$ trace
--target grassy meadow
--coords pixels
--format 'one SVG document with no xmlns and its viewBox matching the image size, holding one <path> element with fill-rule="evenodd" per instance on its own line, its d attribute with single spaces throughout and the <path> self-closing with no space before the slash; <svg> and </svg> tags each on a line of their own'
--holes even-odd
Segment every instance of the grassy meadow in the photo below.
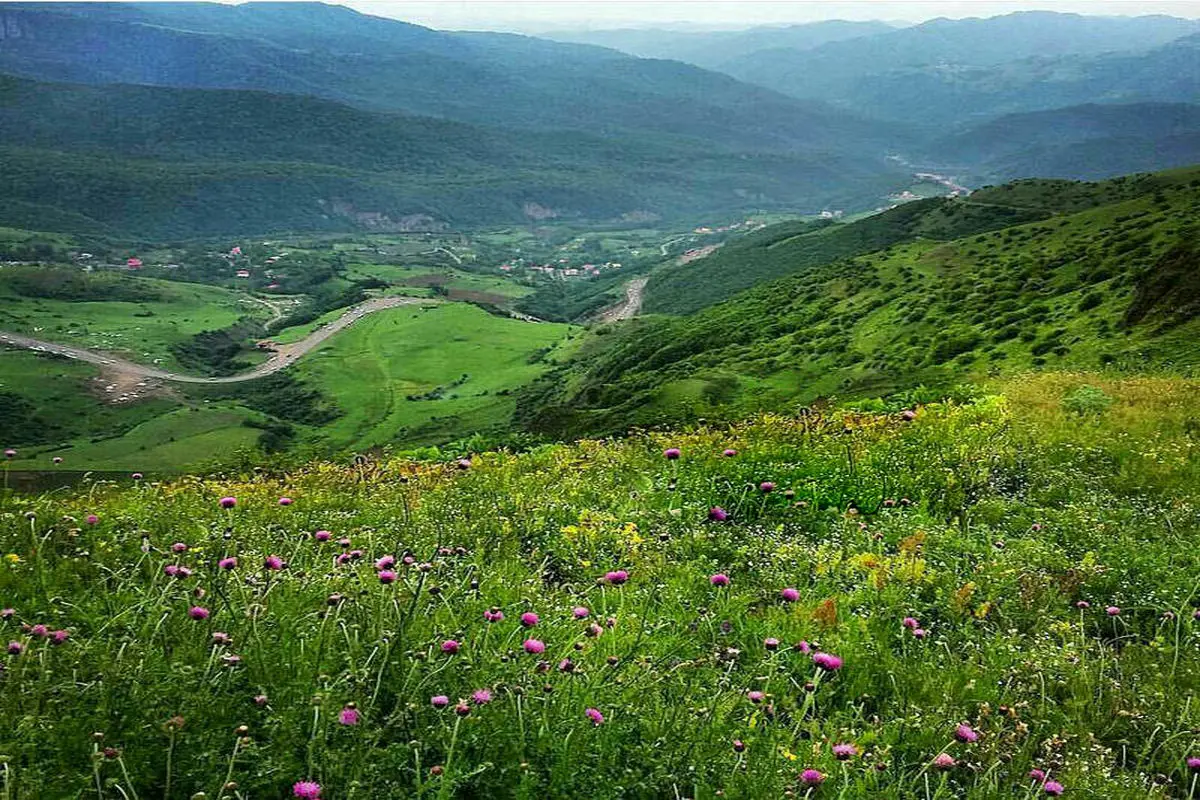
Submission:
<svg viewBox="0 0 1200 800">
<path fill-rule="evenodd" d="M 571 329 L 564 325 L 545 323 L 533 324 L 495 316 L 470 304 L 455 303 L 425 306 L 409 306 L 372 314 L 339 334 L 296 365 L 297 377 L 320 389 L 345 413 L 320 431 L 321 438 L 340 448 L 361 449 L 400 440 L 417 445 L 435 443 L 480 430 L 506 427 L 515 405 L 511 392 L 544 372 L 554 353 Z"/>
<path fill-rule="evenodd" d="M 1018 378 L 970 404 L 929 404 L 905 415 L 837 411 L 543 447 L 521 455 L 481 453 L 458 465 L 402 461 L 312 465 L 298 472 L 229 474 L 5 498 L 0 527 L 0 624 L 7 647 L 0 680 L 0 789 L 5 798 L 524 797 L 1092 798 L 1098 800 L 1196 797 L 1200 750 L 1200 615 L 1198 388 L 1194 381 L 1049 374 Z"/>
<path fill-rule="evenodd" d="M 244 317 L 266 320 L 269 316 L 267 309 L 240 293 L 218 287 L 141 277 L 124 279 L 137 287 L 138 300 L 104 298 L 89 302 L 81 298 L 30 297 L 13 291 L 6 283 L 4 273 L 0 270 L 0 329 L 50 341 L 113 353 L 136 362 L 160 366 L 167 369 L 179 368 L 170 347 L 198 333 L 228 327 Z"/>
</svg>

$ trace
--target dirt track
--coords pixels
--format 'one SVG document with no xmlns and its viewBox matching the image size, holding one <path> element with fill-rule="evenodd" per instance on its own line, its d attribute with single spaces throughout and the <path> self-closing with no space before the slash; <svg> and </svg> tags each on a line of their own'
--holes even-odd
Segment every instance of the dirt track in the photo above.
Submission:
<svg viewBox="0 0 1200 800">
<path fill-rule="evenodd" d="M 186 375 L 153 368 L 104 353 L 35 339 L 17 334 L 0 331 L 0 344 L 54 354 L 99 365 L 108 371 L 119 375 L 195 384 L 224 384 L 251 380 L 275 373 L 287 367 L 335 334 L 369 313 L 399 306 L 432 302 L 426 299 L 406 297 L 388 297 L 369 300 L 348 309 L 338 319 L 319 328 L 300 341 L 279 346 L 269 360 L 244 373 L 221 377 L 207 377 Z"/>
</svg>

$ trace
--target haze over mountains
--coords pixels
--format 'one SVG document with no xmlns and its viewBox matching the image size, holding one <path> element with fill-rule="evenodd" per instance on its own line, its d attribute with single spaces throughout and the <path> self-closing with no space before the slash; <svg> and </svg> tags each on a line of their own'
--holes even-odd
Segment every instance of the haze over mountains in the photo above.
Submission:
<svg viewBox="0 0 1200 800">
<path fill-rule="evenodd" d="M 1107 18 L 1037 12 L 985 19 L 937 20 L 902 28 L 879 22 L 830 22 L 732 32 L 614 31 L 556 35 L 567 42 L 507 34 L 443 32 L 319 3 L 13 3 L 0 6 L 0 72 L 14 77 L 1 83 L 0 142 L 8 168 L 1 180 L 0 223 L 169 236 L 268 230 L 400 229 L 423 225 L 458 226 L 552 218 L 598 219 L 676 218 L 766 210 L 873 209 L 910 184 L 912 171 L 934 169 L 979 183 L 1025 176 L 1100 178 L 1136 169 L 1158 169 L 1197 161 L 1195 102 L 1200 101 L 1200 22 L 1169 17 Z"/>
</svg>

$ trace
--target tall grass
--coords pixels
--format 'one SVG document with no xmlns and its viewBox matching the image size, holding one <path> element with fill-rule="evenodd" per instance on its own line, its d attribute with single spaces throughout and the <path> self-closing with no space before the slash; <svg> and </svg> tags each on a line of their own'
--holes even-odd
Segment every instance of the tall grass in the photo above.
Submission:
<svg viewBox="0 0 1200 800">
<path fill-rule="evenodd" d="M 1195 798 L 1200 662 L 1200 559 L 1194 386 L 1065 376 L 1024 380 L 971 404 L 923 406 L 914 417 L 844 412 L 758 418 L 741 425 L 475 456 L 468 464 L 317 464 L 286 476 L 242 475 L 5 498 L 0 537 L 0 605 L 14 609 L 0 626 L 14 653 L 0 657 L 0 798 L 284 797 L 320 788 L 320 797 L 809 797 L 1020 798 L 1056 792 L 1083 798 Z M 1063 409 L 1062 397 L 1088 381 L 1113 399 L 1093 420 Z M 812 657 L 821 651 L 841 658 L 841 669 L 823 669 Z M 962 724 L 979 734 L 974 742 L 955 735 Z"/>
</svg>

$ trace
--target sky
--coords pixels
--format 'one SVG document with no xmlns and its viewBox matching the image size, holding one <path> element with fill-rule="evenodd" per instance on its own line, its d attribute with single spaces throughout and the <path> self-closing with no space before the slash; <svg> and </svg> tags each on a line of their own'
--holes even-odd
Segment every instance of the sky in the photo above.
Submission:
<svg viewBox="0 0 1200 800">
<path fill-rule="evenodd" d="M 1111 15 L 1166 14 L 1200 19 L 1200 0 L 946 0 L 493 0 L 340 0 L 344 4 L 362 12 L 399 19 L 441 29 L 499 30 L 533 33 L 571 29 L 598 29 L 620 27 L 662 27 L 708 29 L 733 29 L 753 26 L 803 23 L 825 19 L 882 20 L 900 22 L 917 22 L 937 17 L 957 18 L 995 15 L 1033 9 Z"/>
</svg>

